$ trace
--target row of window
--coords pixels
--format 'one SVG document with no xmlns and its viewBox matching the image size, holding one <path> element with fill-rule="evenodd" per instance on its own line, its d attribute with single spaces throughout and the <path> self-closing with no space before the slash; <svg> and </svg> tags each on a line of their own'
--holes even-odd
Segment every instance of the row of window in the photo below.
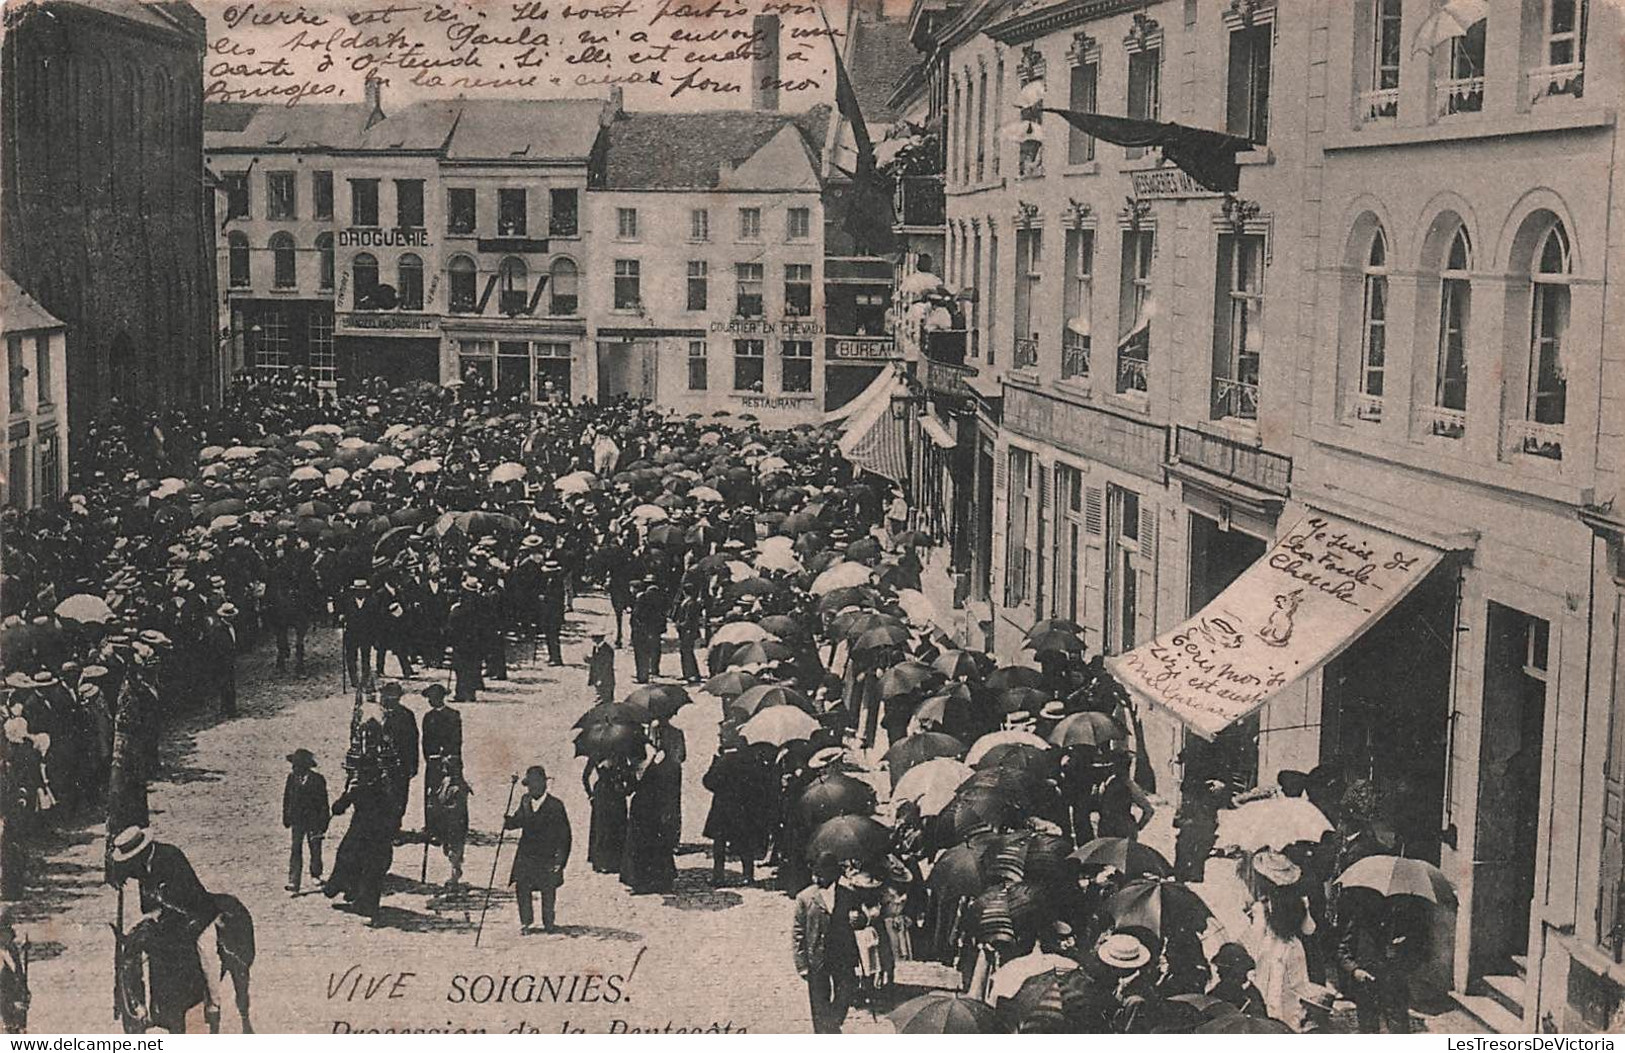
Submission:
<svg viewBox="0 0 1625 1053">
<path fill-rule="evenodd" d="M 263 375 L 278 375 L 296 366 L 294 351 L 294 332 L 286 313 L 272 306 L 256 313 L 249 331 L 249 352 L 255 371 Z M 330 314 L 318 311 L 309 314 L 306 321 L 305 345 L 307 357 L 306 366 L 313 380 L 323 385 L 336 383 L 336 356 L 334 346 L 334 321 Z"/>
<path fill-rule="evenodd" d="M 813 346 L 810 340 L 782 340 L 780 344 L 780 391 L 787 393 L 810 393 L 813 389 Z M 739 339 L 732 342 L 733 391 L 761 393 L 764 389 L 766 361 L 766 341 L 759 339 Z M 705 391 L 710 389 L 710 356 L 708 343 L 702 339 L 695 339 L 688 342 L 687 381 L 689 391 Z"/>
<path fill-rule="evenodd" d="M 266 200 L 265 219 L 273 221 L 295 220 L 299 215 L 298 172 L 279 170 L 265 173 Z M 529 191 L 525 188 L 498 188 L 497 193 L 496 235 L 522 237 L 529 233 Z M 474 187 L 451 187 L 447 189 L 447 233 L 453 235 L 474 235 L 479 229 L 479 195 Z M 348 180 L 350 193 L 350 225 L 359 228 L 380 226 L 380 178 L 357 178 Z M 395 179 L 395 228 L 418 229 L 425 227 L 424 179 Z M 573 237 L 579 232 L 579 197 L 576 188 L 554 188 L 549 191 L 548 233 L 552 236 Z M 252 206 L 248 171 L 224 173 L 228 220 L 251 218 Z M 334 219 L 334 178 L 331 170 L 315 170 L 310 173 L 312 219 L 329 220 Z"/>
<path fill-rule="evenodd" d="M 5 476 L 0 478 L 0 504 L 14 508 L 23 508 L 47 502 L 60 496 L 62 492 L 62 477 L 60 461 L 60 438 L 55 432 L 39 435 L 35 441 L 24 438 L 12 441 L 9 448 Z"/>
<path fill-rule="evenodd" d="M 616 239 L 623 241 L 639 241 L 648 232 L 641 220 L 639 208 L 631 207 L 617 207 L 616 212 Z M 752 206 L 738 208 L 736 233 L 738 241 L 761 241 L 763 236 L 762 208 Z M 789 241 L 805 241 L 811 237 L 811 210 L 806 207 L 792 207 L 785 210 L 785 239 Z M 689 220 L 689 240 L 695 242 L 709 242 L 711 238 L 710 209 L 690 209 Z"/>
<path fill-rule="evenodd" d="M 1366 0 L 1358 9 L 1364 19 L 1356 44 L 1357 119 L 1365 123 L 1392 120 L 1400 113 L 1402 72 L 1406 62 L 1406 40 L 1416 37 L 1416 53 L 1432 52 L 1426 62 L 1432 90 L 1433 117 L 1482 111 L 1489 68 L 1486 49 L 1489 9 L 1483 4 L 1449 5 L 1446 10 L 1413 1 L 1408 12 L 1404 0 Z M 1525 91 L 1520 102 L 1533 104 L 1555 96 L 1583 95 L 1588 0 L 1524 0 L 1521 29 L 1527 65 L 1522 71 Z M 1407 13 L 1419 20 L 1414 28 L 1407 24 Z"/>
<path fill-rule="evenodd" d="M 765 266 L 760 263 L 735 263 L 734 317 L 759 318 L 765 315 Z M 813 269 L 811 264 L 784 264 L 783 269 L 783 311 L 786 316 L 806 317 L 812 314 Z M 639 310 L 642 306 L 641 264 L 639 260 L 615 260 L 614 269 L 613 302 L 616 310 Z M 710 267 L 708 261 L 688 261 L 686 275 L 686 310 L 698 312 L 710 310 Z"/>
</svg>

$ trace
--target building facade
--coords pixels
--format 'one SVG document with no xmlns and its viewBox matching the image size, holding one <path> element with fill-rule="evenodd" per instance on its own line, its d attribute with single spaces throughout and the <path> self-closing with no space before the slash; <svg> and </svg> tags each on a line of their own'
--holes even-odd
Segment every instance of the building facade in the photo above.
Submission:
<svg viewBox="0 0 1625 1053">
<path fill-rule="evenodd" d="M 120 3 L 111 0 L 58 0 L 8 6 L 0 58 L 5 72 L 0 104 L 11 142 L 0 198 L 5 234 L 0 261 L 21 287 L 67 327 L 67 378 L 73 419 L 82 423 L 116 397 L 125 404 L 152 408 L 199 403 L 213 398 L 217 390 L 212 193 L 205 186 L 201 114 L 205 19 L 186 2 Z"/>
<path fill-rule="evenodd" d="M 0 504 L 9 507 L 32 507 L 51 502 L 63 495 L 68 474 L 69 439 L 67 346 L 67 326 L 49 314 L 9 276 L 0 271 L 0 349 L 7 379 L 5 420 L 8 449 L 0 478 Z"/>
<path fill-rule="evenodd" d="M 824 403 L 824 202 L 815 144 L 821 143 L 827 107 L 797 114 L 760 109 L 703 113 L 622 113 L 610 121 L 588 196 L 589 222 L 593 230 L 592 331 L 597 349 L 599 399 L 628 394 L 683 413 L 749 415 L 774 426 L 818 420 Z"/>
<path fill-rule="evenodd" d="M 418 102 L 387 115 L 377 82 L 369 81 L 366 102 L 292 110 L 282 107 L 211 107 L 210 162 L 220 179 L 225 230 L 218 261 L 223 296 L 222 317 L 230 336 L 227 372 L 305 369 L 323 384 L 375 376 L 394 382 L 471 380 L 529 398 L 578 395 L 595 384 L 595 364 L 585 342 L 583 191 L 606 104 L 590 100 Z"/>
<path fill-rule="evenodd" d="M 1458 906 L 1442 915 L 1430 979 L 1494 1029 L 1617 1030 L 1621 1019 L 1621 773 L 1625 764 L 1617 666 L 1622 524 L 1613 510 L 1621 445 L 1618 290 L 1605 280 L 1619 228 L 1611 180 L 1619 159 L 1613 106 L 1621 88 L 1617 9 L 1579 0 L 1490 0 L 1481 19 L 1443 31 L 1432 6 L 1400 0 L 1314 5 L 1195 2 L 915 5 L 927 62 L 914 89 L 930 103 L 934 72 L 944 85 L 945 283 L 964 306 L 950 326 L 905 328 L 943 424 L 957 421 L 974 491 L 953 537 L 995 649 L 1012 658 L 1036 619 L 1063 616 L 1083 624 L 1091 651 L 1122 654 L 1199 612 L 1306 516 L 1331 516 L 1426 548 L 1438 564 L 1383 617 L 1210 743 L 1158 707 L 1141 706 L 1140 733 L 1164 796 L 1177 801 L 1181 783 L 1218 776 L 1241 788 L 1317 767 L 1388 786 L 1406 853 L 1437 862 L 1457 888 Z M 1027 105 L 1177 122 L 1250 138 L 1235 194 L 1213 194 L 1152 151 L 1099 143 Z"/>
</svg>

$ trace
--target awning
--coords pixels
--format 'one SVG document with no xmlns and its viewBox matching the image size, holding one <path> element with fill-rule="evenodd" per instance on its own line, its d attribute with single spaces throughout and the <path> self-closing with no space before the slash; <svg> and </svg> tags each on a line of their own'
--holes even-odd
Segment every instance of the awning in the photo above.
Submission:
<svg viewBox="0 0 1625 1053">
<path fill-rule="evenodd" d="M 869 400 L 863 408 L 853 415 L 837 447 L 853 464 L 895 482 L 901 482 L 908 477 L 908 460 L 904 422 L 895 418 L 891 412 L 891 393 L 907 394 L 906 385 L 896 373 L 890 373 L 885 377 L 889 382 L 887 391 L 864 394 Z"/>
<path fill-rule="evenodd" d="M 1166 710 L 1207 739 L 1264 706 L 1270 699 L 1337 656 L 1423 580 L 1444 554 L 1440 550 L 1364 524 L 1317 512 L 1283 533 L 1269 551 L 1198 613 L 1168 633 L 1105 662 L 1110 670 L 1133 694 Z"/>
<path fill-rule="evenodd" d="M 944 449 L 951 449 L 957 446 L 956 441 L 943 425 L 932 416 L 928 414 L 922 414 L 919 418 L 920 428 L 936 445 Z"/>
<path fill-rule="evenodd" d="M 882 369 L 865 389 L 842 405 L 823 414 L 825 424 L 838 423 L 860 414 L 877 399 L 889 400 L 890 395 L 898 389 L 899 383 L 895 369 Z"/>
</svg>

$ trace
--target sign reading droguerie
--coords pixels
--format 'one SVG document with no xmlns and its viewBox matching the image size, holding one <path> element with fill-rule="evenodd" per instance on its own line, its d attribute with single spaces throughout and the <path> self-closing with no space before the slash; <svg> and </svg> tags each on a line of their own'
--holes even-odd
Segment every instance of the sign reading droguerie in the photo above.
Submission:
<svg viewBox="0 0 1625 1053">
<path fill-rule="evenodd" d="M 370 228 L 345 228 L 338 232 L 337 245 L 342 248 L 355 247 L 429 247 L 427 230 L 414 228 L 384 229 Z"/>
<path fill-rule="evenodd" d="M 1367 526 L 1316 512 L 1283 534 L 1271 549 L 1202 610 L 1170 632 L 1107 661 L 1108 668 L 1135 694 L 1168 710 L 1199 734 L 1209 738 L 1263 706 L 1270 698 L 1329 661 L 1360 636 L 1424 578 L 1441 557 L 1439 550 Z"/>
</svg>

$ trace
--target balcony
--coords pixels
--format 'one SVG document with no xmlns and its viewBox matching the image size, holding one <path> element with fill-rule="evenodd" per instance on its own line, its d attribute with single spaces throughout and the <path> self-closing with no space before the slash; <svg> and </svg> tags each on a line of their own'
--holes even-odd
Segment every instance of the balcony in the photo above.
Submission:
<svg viewBox="0 0 1625 1053">
<path fill-rule="evenodd" d="M 1466 113 L 1476 113 L 1482 109 L 1486 79 L 1480 76 L 1439 80 L 1436 86 L 1436 93 L 1439 116 Z"/>
<path fill-rule="evenodd" d="M 1584 62 L 1573 62 L 1532 68 L 1528 73 L 1528 86 L 1531 102 L 1537 102 L 1548 97 L 1562 95 L 1579 96 L 1583 93 Z"/>
<path fill-rule="evenodd" d="M 1562 458 L 1565 425 L 1543 423 L 1525 420 L 1516 420 L 1507 422 L 1505 437 L 1505 447 L 1507 451 L 1558 460 Z"/>
<path fill-rule="evenodd" d="M 933 362 L 954 366 L 962 366 L 965 359 L 967 335 L 965 330 L 938 330 L 925 333 L 924 350 L 925 357 Z"/>
<path fill-rule="evenodd" d="M 1090 372 L 1090 339 L 1073 332 L 1069 329 L 1063 332 L 1062 343 L 1061 373 L 1062 379 L 1087 379 Z"/>
<path fill-rule="evenodd" d="M 1247 383 L 1226 377 L 1213 377 L 1212 410 L 1214 418 L 1249 421 L 1256 421 L 1258 410 L 1258 384 Z"/>
<path fill-rule="evenodd" d="M 1147 358 L 1133 357 L 1126 354 L 1120 354 L 1118 361 L 1116 390 L 1118 394 L 1143 393 L 1148 392 L 1148 378 L 1149 362 Z"/>
<path fill-rule="evenodd" d="M 1013 349 L 1012 368 L 1016 369 L 1031 368 L 1036 368 L 1038 364 L 1038 340 L 1034 338 L 1018 338 L 1014 340 Z"/>
<path fill-rule="evenodd" d="M 1283 497 L 1289 493 L 1293 463 L 1291 458 L 1224 436 L 1181 425 L 1177 428 L 1175 438 L 1175 462 L 1196 467 Z"/>
<path fill-rule="evenodd" d="M 1354 407 L 1354 416 L 1356 420 L 1374 423 L 1381 422 L 1383 414 L 1383 398 L 1378 395 L 1360 393 L 1355 396 Z"/>
<path fill-rule="evenodd" d="M 1440 406 L 1425 406 L 1418 410 L 1419 423 L 1430 434 L 1443 438 L 1458 439 L 1465 434 L 1467 419 L 1466 410 Z"/>
<path fill-rule="evenodd" d="M 937 174 L 905 176 L 898 180 L 894 192 L 894 207 L 895 225 L 904 228 L 916 227 L 939 228 L 945 226 L 945 203 L 944 176 Z"/>
<path fill-rule="evenodd" d="M 1400 92 L 1398 87 L 1360 92 L 1357 96 L 1360 120 L 1364 122 L 1391 120 L 1397 117 Z"/>
</svg>

